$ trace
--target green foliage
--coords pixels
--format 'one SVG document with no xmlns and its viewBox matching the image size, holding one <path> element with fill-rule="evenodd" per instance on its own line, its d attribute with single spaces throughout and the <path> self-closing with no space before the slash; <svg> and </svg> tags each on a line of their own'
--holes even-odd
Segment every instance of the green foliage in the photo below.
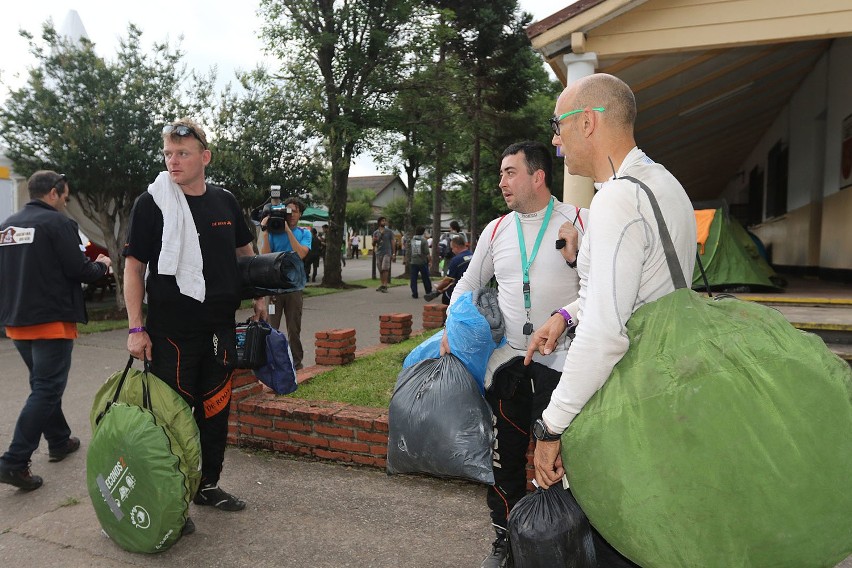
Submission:
<svg viewBox="0 0 852 568">
<path fill-rule="evenodd" d="M 304 95 L 292 101 L 292 108 L 310 135 L 321 139 L 325 158 L 330 164 L 331 190 L 328 205 L 330 214 L 323 284 L 336 287 L 342 283 L 341 264 L 349 168 L 353 157 L 380 125 L 379 116 L 389 103 L 389 93 L 394 92 L 407 52 L 413 3 L 409 0 L 362 0 L 358 2 L 336 2 L 332 0 L 261 0 L 259 12 L 265 22 L 262 33 L 270 52 L 277 55 L 282 62 L 287 77 Z"/>
<path fill-rule="evenodd" d="M 59 36 L 50 24 L 44 24 L 40 42 L 24 31 L 38 64 L 30 71 L 26 86 L 11 92 L 5 106 L 0 112 L 0 135 L 8 149 L 6 153 L 18 173 L 28 176 L 38 169 L 52 169 L 67 174 L 76 202 L 87 217 L 97 224 L 103 233 L 110 256 L 116 263 L 116 299 L 123 307 L 121 258 L 119 252 L 122 246 L 132 203 L 163 168 L 161 128 L 163 124 L 180 116 L 199 112 L 207 105 L 206 94 L 211 91 L 212 79 L 188 75 L 180 64 L 183 54 L 165 44 L 154 44 L 150 54 L 142 53 L 141 30 L 130 24 L 127 37 L 122 39 L 115 61 L 107 61 L 96 54 L 92 43 L 83 38 L 78 46 Z"/>
<path fill-rule="evenodd" d="M 424 192 L 418 192 L 415 196 L 413 205 L 410 216 L 412 227 L 419 225 L 428 226 L 431 221 L 431 194 Z M 391 226 L 397 228 L 404 227 L 407 212 L 408 200 L 402 196 L 389 202 L 383 209 L 382 214 L 388 218 Z"/>
<path fill-rule="evenodd" d="M 372 207 L 367 203 L 359 201 L 347 204 L 345 217 L 347 226 L 359 233 L 364 231 L 368 228 L 368 223 L 373 213 Z"/>
<path fill-rule="evenodd" d="M 318 188 L 328 184 L 327 165 L 322 161 L 316 140 L 312 140 L 291 110 L 291 102 L 298 94 L 291 83 L 278 83 L 262 68 L 238 75 L 241 89 L 235 90 L 229 85 L 219 99 L 216 109 L 211 148 L 214 157 L 207 169 L 207 177 L 232 191 L 247 211 L 267 200 L 270 185 L 281 185 L 283 196 L 297 195 L 307 197 L 316 193 Z"/>
</svg>

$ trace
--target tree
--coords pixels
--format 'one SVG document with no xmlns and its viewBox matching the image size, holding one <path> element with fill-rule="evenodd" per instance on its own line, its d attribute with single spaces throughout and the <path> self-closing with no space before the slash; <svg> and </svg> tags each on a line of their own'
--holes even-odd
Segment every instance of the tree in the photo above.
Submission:
<svg viewBox="0 0 852 568">
<path fill-rule="evenodd" d="M 359 202 L 352 202 L 347 204 L 346 213 L 346 223 L 348 227 L 358 233 L 367 229 L 368 223 L 373 213 L 371 206 L 367 203 Z"/>
<path fill-rule="evenodd" d="M 465 90 L 467 94 L 460 98 L 468 118 L 470 151 L 467 167 L 470 173 L 470 228 L 474 242 L 479 232 L 479 199 L 481 184 L 482 145 L 488 133 L 497 126 L 505 113 L 516 110 L 525 104 L 529 95 L 532 73 L 541 68 L 541 62 L 532 50 L 524 29 L 531 22 L 531 15 L 518 11 L 517 0 L 432 0 L 436 6 L 453 11 L 454 17 L 450 23 L 457 32 L 450 42 L 452 51 L 469 80 Z"/>
<path fill-rule="evenodd" d="M 117 307 L 124 308 L 122 288 L 123 260 L 120 255 L 133 201 L 163 169 L 161 124 L 208 106 L 205 93 L 211 92 L 213 79 L 189 75 L 180 63 L 183 54 L 165 44 L 154 44 L 151 54 L 143 54 L 140 40 L 142 32 L 130 24 L 127 38 L 122 39 L 115 61 L 106 61 L 95 53 L 94 44 L 83 38 L 78 45 L 58 35 L 50 23 L 43 25 L 42 46 L 27 32 L 20 33 L 30 41 L 30 50 L 39 63 L 29 71 L 28 85 L 12 92 L 0 114 L 0 136 L 5 140 L 14 169 L 26 176 L 40 169 L 51 169 L 66 173 L 81 209 L 102 231 L 109 254 L 115 263 Z"/>
<path fill-rule="evenodd" d="M 413 225 L 428 225 L 431 215 L 431 194 L 424 192 L 418 192 L 415 198 L 413 207 L 409 213 L 408 206 L 408 200 L 404 197 L 399 197 L 389 202 L 383 209 L 382 213 L 389 221 L 392 227 L 402 227 L 406 219 L 409 214 Z"/>
<path fill-rule="evenodd" d="M 327 182 L 326 169 L 314 140 L 307 133 L 291 110 L 291 101 L 300 94 L 290 84 L 277 82 L 262 68 L 237 76 L 242 89 L 239 93 L 228 84 L 215 109 L 211 147 L 213 158 L 206 172 L 209 178 L 232 191 L 247 211 L 268 199 L 270 185 L 281 185 L 282 197 L 294 195 L 310 198 Z"/>
<path fill-rule="evenodd" d="M 263 32 L 269 50 L 281 59 L 286 70 L 285 80 L 293 81 L 306 95 L 296 106 L 306 127 L 320 137 L 331 168 L 331 194 L 329 202 L 329 233 L 324 262 L 325 269 L 322 284 L 326 286 L 341 286 L 341 249 L 347 197 L 347 186 L 351 161 L 380 122 L 379 117 L 396 85 L 406 50 L 405 46 L 413 2 L 409 0 L 362 0 L 358 1 L 310 0 L 261 0 L 260 12 L 265 21 Z"/>
</svg>

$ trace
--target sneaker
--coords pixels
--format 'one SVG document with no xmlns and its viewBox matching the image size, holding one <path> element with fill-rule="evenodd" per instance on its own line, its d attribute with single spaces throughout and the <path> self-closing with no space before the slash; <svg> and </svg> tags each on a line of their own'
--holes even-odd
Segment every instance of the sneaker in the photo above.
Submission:
<svg viewBox="0 0 852 568">
<path fill-rule="evenodd" d="M 205 506 L 211 506 L 224 511 L 239 511 L 244 509 L 247 503 L 226 492 L 221 489 L 216 485 L 203 485 L 193 498 L 193 502 L 198 505 Z"/>
<path fill-rule="evenodd" d="M 411 297 L 414 299 L 418 299 L 418 295 L 414 294 L 413 293 Z"/>
<path fill-rule="evenodd" d="M 1 465 L 0 466 L 0 483 L 4 483 L 12 485 L 21 489 L 29 491 L 34 490 L 42 486 L 44 480 L 39 476 L 33 475 L 30 470 L 29 466 L 19 470 L 13 470 Z"/>
<path fill-rule="evenodd" d="M 492 544 L 492 552 L 482 561 L 481 568 L 508 568 L 512 566 L 510 559 L 508 538 L 505 532 L 499 531 L 496 539 Z"/>
<path fill-rule="evenodd" d="M 70 436 L 66 443 L 58 448 L 49 450 L 49 462 L 59 462 L 69 455 L 79 450 L 81 444 L 79 438 Z"/>
<path fill-rule="evenodd" d="M 381 292 L 386 293 L 387 293 L 388 289 L 387 286 L 382 286 L 380 290 Z"/>
<path fill-rule="evenodd" d="M 442 293 L 438 291 L 435 291 L 424 294 L 424 300 L 428 302 L 433 300 L 441 294 Z"/>
<path fill-rule="evenodd" d="M 192 534 L 196 532 L 196 527 L 194 523 L 190 517 L 187 517 L 185 521 L 184 525 L 181 531 L 181 536 L 187 536 Z"/>
<path fill-rule="evenodd" d="M 386 291 L 383 289 L 386 288 L 382 285 L 381 285 L 375 290 L 378 292 L 382 292 Z"/>
</svg>

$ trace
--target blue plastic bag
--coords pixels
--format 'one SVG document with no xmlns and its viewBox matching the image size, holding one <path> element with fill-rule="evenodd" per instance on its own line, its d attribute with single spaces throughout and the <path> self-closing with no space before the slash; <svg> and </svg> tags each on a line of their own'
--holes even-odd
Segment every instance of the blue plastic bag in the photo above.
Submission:
<svg viewBox="0 0 852 568">
<path fill-rule="evenodd" d="M 292 354 L 286 336 L 278 330 L 273 328 L 266 322 L 261 323 L 271 330 L 266 338 L 267 364 L 254 371 L 257 378 L 276 393 L 280 395 L 293 393 L 297 388 L 296 372 L 292 360 Z"/>
<path fill-rule="evenodd" d="M 459 299 L 453 303 L 448 312 L 446 328 L 451 352 L 460 360 L 476 381 L 482 393 L 485 392 L 484 383 L 487 363 L 493 351 L 505 342 L 505 338 L 501 337 L 498 343 L 494 341 L 491 325 L 474 303 L 472 290 L 461 295 Z M 404 360 L 403 370 L 427 359 L 436 359 L 440 357 L 440 344 L 443 333 L 437 333 L 414 349 Z"/>
</svg>

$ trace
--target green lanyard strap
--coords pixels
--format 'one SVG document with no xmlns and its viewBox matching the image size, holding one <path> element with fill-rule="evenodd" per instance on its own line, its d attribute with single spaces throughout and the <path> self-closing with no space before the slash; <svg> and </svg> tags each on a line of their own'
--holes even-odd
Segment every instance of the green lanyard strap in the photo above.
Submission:
<svg viewBox="0 0 852 568">
<path fill-rule="evenodd" d="M 537 255 L 541 242 L 549 224 L 554 205 L 555 200 L 552 196 L 545 212 L 543 223 L 538 233 L 531 256 L 527 260 L 527 255 L 525 241 L 520 221 L 519 214 L 516 214 L 515 219 L 520 249 L 523 279 L 523 290 L 525 309 L 530 310 L 531 306 L 529 270 Z"/>
</svg>

